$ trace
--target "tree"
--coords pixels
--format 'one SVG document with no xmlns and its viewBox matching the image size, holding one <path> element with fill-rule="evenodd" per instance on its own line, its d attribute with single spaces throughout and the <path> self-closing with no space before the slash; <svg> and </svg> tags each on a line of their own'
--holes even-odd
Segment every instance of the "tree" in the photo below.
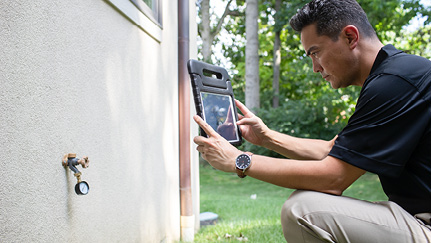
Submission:
<svg viewBox="0 0 431 243">
<path fill-rule="evenodd" d="M 259 57 L 258 52 L 259 48 L 258 31 L 258 17 L 259 15 L 258 0 L 246 0 L 246 43 L 245 55 L 246 59 L 245 66 L 246 73 L 245 74 L 246 85 L 245 100 L 246 106 L 253 110 L 259 109 L 260 105 L 260 97 L 259 72 Z"/>
<path fill-rule="evenodd" d="M 395 38 L 395 41 L 400 44 L 396 46 L 408 53 L 422 56 L 431 60 L 431 25 L 427 25 L 412 32 L 406 32 Z"/>
<path fill-rule="evenodd" d="M 273 90 L 273 102 L 272 104 L 273 108 L 277 108 L 279 105 L 279 83 L 280 75 L 281 53 L 281 41 L 280 37 L 281 31 L 280 29 L 275 28 L 274 33 L 275 31 L 274 40 L 273 61 L 273 82 L 272 86 Z M 276 15 L 280 12 L 281 8 L 281 0 L 276 0 L 275 3 L 275 22 L 279 22 L 278 21 L 277 17 L 280 15 Z"/>
<path fill-rule="evenodd" d="M 213 27 L 211 24 L 210 4 L 210 0 L 201 0 L 200 3 L 200 8 L 198 12 L 200 16 L 201 21 L 198 27 L 199 33 L 201 37 L 202 41 L 202 49 L 203 61 L 210 63 L 212 63 L 211 57 L 212 55 L 212 46 L 213 48 L 215 38 L 219 33 L 222 28 L 225 18 L 229 15 L 236 15 L 239 13 L 236 11 L 231 11 L 229 8 L 233 0 L 228 0 L 223 14 L 220 18 L 216 19 L 216 23 Z"/>
</svg>

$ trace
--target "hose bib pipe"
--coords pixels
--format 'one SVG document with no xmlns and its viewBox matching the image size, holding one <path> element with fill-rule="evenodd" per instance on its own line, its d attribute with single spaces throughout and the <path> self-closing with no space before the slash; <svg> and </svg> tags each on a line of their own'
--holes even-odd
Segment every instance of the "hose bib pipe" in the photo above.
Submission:
<svg viewBox="0 0 431 243">
<path fill-rule="evenodd" d="M 75 166 L 80 165 L 84 168 L 88 168 L 89 164 L 89 160 L 88 157 L 83 157 L 82 159 L 78 159 L 74 153 L 70 153 L 63 156 L 62 164 L 64 168 L 65 168 L 69 167 L 74 173 L 74 175 L 77 179 L 77 183 L 75 186 L 75 192 L 79 195 L 85 195 L 87 194 L 89 190 L 89 186 L 87 182 L 81 180 L 81 177 L 82 173 Z"/>
</svg>

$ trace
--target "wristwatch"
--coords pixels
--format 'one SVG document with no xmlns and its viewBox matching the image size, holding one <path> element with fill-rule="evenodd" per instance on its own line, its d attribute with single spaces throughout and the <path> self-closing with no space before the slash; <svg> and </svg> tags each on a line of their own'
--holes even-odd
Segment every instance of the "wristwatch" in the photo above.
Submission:
<svg viewBox="0 0 431 243">
<path fill-rule="evenodd" d="M 247 169 L 251 167 L 251 158 L 253 154 L 249 152 L 244 152 L 246 153 L 241 154 L 237 157 L 235 162 L 237 175 L 241 178 L 243 178 L 247 176 L 244 174 Z"/>
</svg>

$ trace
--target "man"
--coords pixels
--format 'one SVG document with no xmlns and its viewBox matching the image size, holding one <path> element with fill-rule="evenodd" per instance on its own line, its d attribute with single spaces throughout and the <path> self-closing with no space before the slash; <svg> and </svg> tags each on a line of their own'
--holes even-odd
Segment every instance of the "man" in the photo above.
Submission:
<svg viewBox="0 0 431 243">
<path fill-rule="evenodd" d="M 431 62 L 423 58 L 403 53 L 390 45 L 384 46 L 379 40 L 360 5 L 354 0 L 314 0 L 303 7 L 290 21 L 291 26 L 301 34 L 301 42 L 308 56 L 312 59 L 314 72 L 320 73 L 335 89 L 353 85 L 362 86 L 355 112 L 349 120 L 348 125 L 331 141 L 295 138 L 271 130 L 240 102 L 235 103 L 243 114 L 238 123 L 244 138 L 254 144 L 262 146 L 284 155 L 290 159 L 278 159 L 255 155 L 237 150 L 215 132 L 200 117 L 194 116 L 195 121 L 209 134 L 209 138 L 197 136 L 194 140 L 203 157 L 214 167 L 225 172 L 237 172 L 240 177 L 249 176 L 284 187 L 297 189 L 283 205 L 281 219 L 286 240 L 291 243 L 302 242 L 431 242 L 430 220 L 431 216 Z M 342 192 L 367 171 L 377 174 L 390 201 L 374 203 L 341 196 Z"/>
</svg>

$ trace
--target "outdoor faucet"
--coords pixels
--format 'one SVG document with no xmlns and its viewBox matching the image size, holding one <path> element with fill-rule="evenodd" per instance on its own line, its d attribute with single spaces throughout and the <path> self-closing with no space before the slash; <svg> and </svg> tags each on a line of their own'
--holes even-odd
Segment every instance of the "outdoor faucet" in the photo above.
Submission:
<svg viewBox="0 0 431 243">
<path fill-rule="evenodd" d="M 81 177 L 82 173 L 75 166 L 80 165 L 84 168 L 88 168 L 89 164 L 89 160 L 88 157 L 84 157 L 80 159 L 76 158 L 76 154 L 72 153 L 70 153 L 63 156 L 62 164 L 65 168 L 69 167 L 74 173 L 74 175 L 77 179 L 77 183 L 75 187 L 75 192 L 79 195 L 85 195 L 87 194 L 89 190 L 89 186 L 87 182 L 81 180 Z"/>
</svg>

